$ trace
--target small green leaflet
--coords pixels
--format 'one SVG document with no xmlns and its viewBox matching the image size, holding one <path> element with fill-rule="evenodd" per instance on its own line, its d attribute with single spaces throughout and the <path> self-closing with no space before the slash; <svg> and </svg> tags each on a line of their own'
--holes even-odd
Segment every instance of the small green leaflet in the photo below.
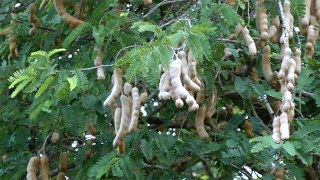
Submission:
<svg viewBox="0 0 320 180">
<path fill-rule="evenodd" d="M 68 81 L 70 85 L 70 91 L 74 90 L 77 86 L 78 80 L 76 75 L 75 75 L 71 78 L 67 78 Z"/>
</svg>

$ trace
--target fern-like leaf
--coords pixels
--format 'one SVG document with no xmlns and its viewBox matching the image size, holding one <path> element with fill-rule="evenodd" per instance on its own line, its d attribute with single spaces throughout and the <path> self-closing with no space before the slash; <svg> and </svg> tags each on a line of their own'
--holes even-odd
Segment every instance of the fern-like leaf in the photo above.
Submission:
<svg viewBox="0 0 320 180">
<path fill-rule="evenodd" d="M 82 34 L 90 30 L 91 28 L 91 24 L 87 22 L 81 24 L 71 31 L 71 32 L 64 40 L 62 44 L 63 47 L 67 47 L 77 38 Z"/>
<path fill-rule="evenodd" d="M 164 36 L 164 32 L 157 26 L 148 22 L 144 22 L 140 21 L 140 22 L 133 23 L 132 28 L 139 28 L 137 29 L 141 32 L 144 32 L 149 31 L 155 33 L 155 34 L 158 38 L 162 37 L 163 34 Z"/>
<path fill-rule="evenodd" d="M 115 164 L 120 160 L 117 156 L 116 158 L 116 154 L 115 152 L 111 152 L 101 158 L 89 171 L 88 174 L 89 177 L 93 177 L 97 179 L 99 179 L 104 175 L 108 176 L 108 172 L 112 167 Z"/>
<path fill-rule="evenodd" d="M 47 77 L 47 78 L 40 87 L 35 95 L 35 98 L 37 98 L 43 94 L 51 84 L 53 82 L 55 78 L 54 76 L 51 76 Z"/>
</svg>

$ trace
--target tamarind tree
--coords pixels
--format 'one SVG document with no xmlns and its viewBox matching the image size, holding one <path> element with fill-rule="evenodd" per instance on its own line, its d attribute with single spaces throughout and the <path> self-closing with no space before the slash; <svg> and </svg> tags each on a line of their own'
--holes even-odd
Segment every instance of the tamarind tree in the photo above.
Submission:
<svg viewBox="0 0 320 180">
<path fill-rule="evenodd" d="M 0 164 L 0 179 L 104 179 L 309 179 L 318 179 L 320 175 L 320 119 L 319 42 L 320 0 L 260 0 L 256 1 L 242 0 L 105 0 L 101 1 L 75 0 L 28 0 L 24 1 L 2 0 L 0 4 L 0 151 L 2 158 Z"/>
</svg>

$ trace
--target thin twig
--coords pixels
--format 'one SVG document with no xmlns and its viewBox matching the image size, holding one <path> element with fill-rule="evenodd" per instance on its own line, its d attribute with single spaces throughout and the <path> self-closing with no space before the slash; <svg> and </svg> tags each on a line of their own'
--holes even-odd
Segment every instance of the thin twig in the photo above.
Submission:
<svg viewBox="0 0 320 180">
<path fill-rule="evenodd" d="M 115 65 L 116 64 L 111 64 L 109 65 L 102 65 L 88 68 L 79 69 L 79 70 L 84 71 L 96 69 L 102 67 L 111 67 Z"/>
<path fill-rule="evenodd" d="M 139 47 L 141 45 L 133 45 L 125 47 L 121 49 L 120 49 L 116 55 L 115 59 L 115 63 L 116 62 L 120 53 L 121 52 L 126 49 L 135 47 Z"/>
<path fill-rule="evenodd" d="M 144 162 L 143 163 L 143 167 L 148 168 L 162 169 L 168 169 L 168 168 L 158 165 L 151 165 Z"/>
<path fill-rule="evenodd" d="M 274 113 L 273 109 L 271 108 L 270 104 L 267 99 L 265 95 L 264 95 L 261 97 L 264 104 L 265 105 L 268 112 L 272 119 L 273 119 L 275 114 Z"/>
<path fill-rule="evenodd" d="M 162 2 L 158 4 L 154 7 L 146 14 L 142 17 L 142 21 L 143 20 L 145 19 L 149 16 L 156 10 L 160 7 L 164 5 L 175 3 L 183 2 L 187 0 L 181 0 L 167 1 L 166 0 L 162 1 Z"/>
<path fill-rule="evenodd" d="M 49 133 L 49 134 L 45 139 L 41 149 L 39 150 L 38 155 L 42 152 L 40 151 L 43 151 L 43 155 L 45 155 L 46 154 L 45 149 L 46 143 L 47 145 L 48 140 L 51 136 L 53 132 Z"/>
</svg>

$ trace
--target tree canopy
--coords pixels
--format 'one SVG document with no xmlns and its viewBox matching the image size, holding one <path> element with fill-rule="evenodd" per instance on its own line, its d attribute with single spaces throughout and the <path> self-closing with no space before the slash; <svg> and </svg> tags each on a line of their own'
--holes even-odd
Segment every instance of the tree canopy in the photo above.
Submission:
<svg viewBox="0 0 320 180">
<path fill-rule="evenodd" d="M 0 179 L 66 179 L 177 179 L 318 179 L 320 175 L 320 67 L 318 38 L 319 34 L 320 0 L 275 0 L 271 1 L 227 0 L 105 0 L 101 1 L 75 0 L 42 0 L 28 1 L 1 0 L 0 12 L 0 154 L 2 158 L 0 164 Z"/>
</svg>

